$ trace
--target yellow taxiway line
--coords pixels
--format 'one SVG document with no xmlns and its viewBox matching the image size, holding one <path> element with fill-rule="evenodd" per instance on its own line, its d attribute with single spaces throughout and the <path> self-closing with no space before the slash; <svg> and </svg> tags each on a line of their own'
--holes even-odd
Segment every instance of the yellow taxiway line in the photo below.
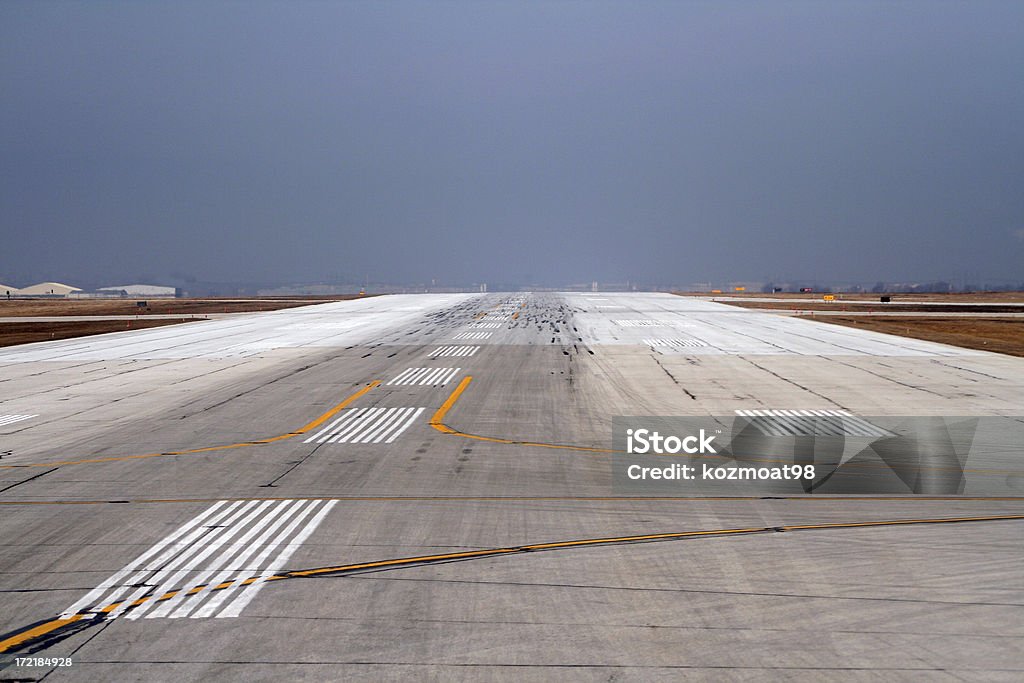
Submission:
<svg viewBox="0 0 1024 683">
<path fill-rule="evenodd" d="M 454 390 L 441 407 L 432 416 L 429 423 L 431 427 L 440 432 L 469 439 L 502 444 L 609 454 L 626 452 L 616 449 L 532 441 L 516 440 L 468 433 L 451 427 L 444 423 L 444 419 L 449 411 L 459 399 L 472 380 L 472 376 L 466 376 Z M 958 471 L 965 473 L 971 473 L 995 476 L 1017 475 L 1022 474 L 1020 471 L 1010 470 L 976 469 L 966 468 Z M 762 458 L 748 462 L 757 463 L 776 463 L 791 464 L 791 460 Z M 852 467 L 887 468 L 887 465 L 868 463 L 852 463 L 845 466 Z M 920 467 L 932 471 L 946 471 L 957 472 L 953 468 L 933 467 Z M 698 457 L 707 458 L 731 459 L 723 455 L 702 454 Z"/>
<path fill-rule="evenodd" d="M 358 391 L 348 397 L 325 413 L 297 430 L 284 434 L 257 440 L 214 446 L 183 450 L 98 458 L 90 458 L 43 463 L 32 463 L 12 465 L 0 465 L 0 469 L 13 469 L 29 467 L 49 467 L 134 460 L 168 456 L 185 455 L 257 446 L 293 438 L 306 433 L 318 427 L 336 414 L 380 384 L 379 380 L 374 380 Z"/>
<path fill-rule="evenodd" d="M 879 527 L 1024 520 L 1024 515 L 995 515 L 946 518 L 903 519 L 829 523 L 689 531 L 569 540 L 450 553 L 416 556 L 283 572 L 261 579 L 268 582 L 319 576 L 344 574 L 384 568 L 396 568 L 469 559 L 545 551 L 553 551 L 592 546 L 623 544 L 768 533 Z M 0 653 L 4 653 L 90 616 L 79 614 L 34 625 L 0 640 Z M 233 586 L 245 586 L 260 580 L 258 576 L 239 581 L 228 581 L 212 586 L 197 586 L 189 589 L 188 594 L 193 594 L 205 589 L 223 590 Z M 158 595 L 146 596 L 133 601 L 129 607 L 134 607 L 148 602 L 169 600 L 182 591 L 177 590 Z M 118 608 L 122 603 L 113 603 L 98 610 L 102 614 L 108 614 Z"/>
</svg>

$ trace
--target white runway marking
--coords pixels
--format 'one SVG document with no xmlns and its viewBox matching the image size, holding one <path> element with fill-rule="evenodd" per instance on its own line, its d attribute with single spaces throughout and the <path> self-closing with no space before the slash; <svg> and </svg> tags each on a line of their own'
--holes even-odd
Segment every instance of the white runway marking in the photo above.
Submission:
<svg viewBox="0 0 1024 683">
<path fill-rule="evenodd" d="M 480 339 L 485 339 L 489 338 L 493 334 L 490 332 L 463 332 L 456 335 L 452 338 L 457 340 Z"/>
<path fill-rule="evenodd" d="M 477 322 L 470 325 L 471 328 L 482 329 L 497 329 L 501 327 L 503 323 L 497 322 Z"/>
<path fill-rule="evenodd" d="M 391 443 L 408 428 L 425 409 L 408 407 L 375 408 L 348 409 L 342 412 L 341 416 L 332 422 L 319 432 L 306 439 L 303 443 Z"/>
<path fill-rule="evenodd" d="M 671 327 L 682 321 L 675 320 L 665 320 L 643 319 L 627 319 L 625 320 L 616 320 L 613 322 L 622 327 Z"/>
<path fill-rule="evenodd" d="M 736 415 L 749 418 L 752 426 L 764 434 L 772 436 L 854 436 L 871 437 L 892 436 L 890 432 L 880 428 L 863 419 L 843 410 L 736 410 Z"/>
<path fill-rule="evenodd" d="M 448 383 L 460 370 L 460 368 L 446 368 L 408 368 L 386 384 L 389 385 L 395 385 L 442 386 Z"/>
<path fill-rule="evenodd" d="M 447 357 L 451 356 L 462 357 L 472 356 L 481 348 L 480 346 L 458 345 L 449 345 L 438 347 L 427 355 L 433 357 Z"/>
<path fill-rule="evenodd" d="M 296 548 L 309 537 L 337 501 L 284 500 L 280 501 L 219 501 L 167 536 L 64 611 L 61 618 L 84 612 L 89 619 L 98 616 L 113 619 L 124 614 L 127 618 L 234 617 L 252 600 L 267 577 L 280 570 Z M 231 601 L 227 600 L 246 579 L 256 579 Z M 216 592 L 211 588 L 230 582 L 230 587 Z M 131 603 L 148 596 L 148 600 L 134 607 Z M 172 592 L 173 596 L 163 601 L 159 598 Z M 105 608 L 118 603 L 117 607 L 104 613 Z"/>
<path fill-rule="evenodd" d="M 642 341 L 651 347 L 663 347 L 686 348 L 706 347 L 708 345 L 706 342 L 696 339 L 670 338 L 665 339 L 659 338 L 649 338 Z"/>
<path fill-rule="evenodd" d="M 221 618 L 231 618 L 239 616 L 241 612 L 258 593 L 262 588 L 268 578 L 281 570 L 292 554 L 311 534 L 337 501 L 328 501 L 326 505 L 319 510 L 313 518 L 296 536 L 293 541 L 285 545 L 278 555 L 256 581 L 242 589 L 241 594 L 216 617 Z M 256 564 L 260 564 L 271 552 L 273 548 L 268 548 L 261 552 Z M 285 532 L 289 533 L 296 527 L 298 522 L 293 522 Z M 309 505 L 303 513 L 303 516 L 313 508 Z M 279 540 L 275 545 L 281 544 Z"/>
<path fill-rule="evenodd" d="M 5 414 L 0 416 L 0 426 L 11 424 L 39 416 L 34 414 Z"/>
</svg>

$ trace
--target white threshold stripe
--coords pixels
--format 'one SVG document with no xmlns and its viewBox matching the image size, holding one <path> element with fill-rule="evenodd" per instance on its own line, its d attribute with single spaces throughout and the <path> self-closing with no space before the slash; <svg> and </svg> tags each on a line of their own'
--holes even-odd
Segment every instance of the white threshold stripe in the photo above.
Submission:
<svg viewBox="0 0 1024 683">
<path fill-rule="evenodd" d="M 303 441 L 306 444 L 319 439 L 333 430 L 339 425 L 349 419 L 355 414 L 359 414 L 366 409 L 357 409 L 354 411 L 347 411 L 340 417 L 330 423 L 319 432 Z"/>
<path fill-rule="evenodd" d="M 120 603 L 117 608 L 107 614 L 107 618 L 113 618 L 125 611 L 131 602 L 145 594 L 150 586 L 142 584 L 148 575 L 156 571 L 180 553 L 186 551 L 208 531 L 208 526 L 218 525 L 222 519 L 231 514 L 241 505 L 242 501 L 236 501 L 219 510 L 207 521 L 192 530 L 180 540 L 164 548 L 162 553 L 150 559 L 140 567 L 136 567 L 133 574 L 128 578 L 121 580 L 117 586 L 95 606 L 100 609 L 109 604 Z"/>
<path fill-rule="evenodd" d="M 349 443 L 364 443 L 381 431 L 386 429 L 397 417 L 398 413 L 404 409 L 379 409 L 382 411 L 376 415 L 375 419 L 366 421 L 356 430 L 355 430 L 344 440 Z"/>
<path fill-rule="evenodd" d="M 278 572 L 285 564 L 298 547 L 307 539 L 337 502 L 336 499 L 326 502 L 307 525 L 290 543 L 286 544 L 280 553 L 257 580 L 245 587 L 240 594 L 219 613 L 215 618 L 231 618 L 238 617 L 243 609 L 256 597 L 268 578 Z M 261 558 L 278 545 L 279 541 L 261 553 Z M 297 521 L 288 527 L 288 534 L 297 524 Z M 257 565 L 262 561 L 258 560 Z"/>
<path fill-rule="evenodd" d="M 431 372 L 431 368 L 419 368 L 410 378 L 410 383 L 415 384 L 419 382 L 426 375 Z"/>
<path fill-rule="evenodd" d="M 188 603 L 177 610 L 171 617 L 184 617 L 192 608 L 191 601 L 198 605 L 205 594 L 210 594 L 210 599 L 189 617 L 191 618 L 204 618 L 212 616 L 220 606 L 239 586 L 239 582 L 256 575 L 259 566 L 247 569 L 247 564 L 252 556 L 260 550 L 277 531 L 284 524 L 309 503 L 314 504 L 308 507 L 315 507 L 316 501 L 295 500 L 287 501 L 288 509 L 252 544 L 236 559 L 236 567 L 226 569 L 216 576 Z M 211 588 L 230 581 L 232 585 L 220 591 L 213 592 Z M 300 518 L 305 516 L 304 512 Z"/>
<path fill-rule="evenodd" d="M 198 575 L 190 581 L 192 587 L 203 586 L 201 590 L 193 595 L 189 595 L 189 590 L 182 590 L 152 613 L 147 618 L 166 616 L 173 618 L 185 617 L 202 602 L 208 593 L 207 589 L 223 582 L 216 580 L 223 574 L 233 572 L 232 566 L 241 567 L 250 554 L 256 551 L 265 540 L 291 516 L 294 501 L 279 501 L 276 505 L 243 535 L 209 565 L 204 573 Z M 264 529 L 268 529 L 255 541 L 251 540 Z"/>
<path fill-rule="evenodd" d="M 412 413 L 404 423 L 392 434 L 386 439 L 385 443 L 391 443 L 409 427 L 424 410 L 424 408 L 408 408 Z M 374 444 L 380 442 L 386 434 L 386 432 L 381 434 L 378 438 L 374 440 Z M 399 424 L 396 420 L 395 427 Z"/>
<path fill-rule="evenodd" d="M 187 547 L 154 574 L 135 583 L 141 584 L 134 592 L 111 613 L 111 618 L 115 618 L 126 611 L 135 601 L 144 596 L 150 594 L 157 598 L 175 587 L 166 583 L 167 578 L 183 565 L 187 567 L 192 565 L 192 559 L 203 551 L 204 545 L 202 541 L 215 542 L 218 538 L 227 533 L 238 520 L 255 506 L 256 501 L 250 501 L 241 504 L 223 523 L 214 528 L 213 532 L 200 538 L 200 542 Z M 131 614 L 131 618 L 137 618 L 150 609 L 155 604 L 155 600 L 149 600 L 137 607 Z"/>
<path fill-rule="evenodd" d="M 344 442 L 348 441 L 348 437 L 360 430 L 366 425 L 376 420 L 379 415 L 385 414 L 385 408 L 376 408 L 365 409 L 364 414 L 355 419 L 351 422 L 346 424 L 343 429 L 339 431 L 327 439 L 327 443 L 336 443 L 340 440 Z"/>
<path fill-rule="evenodd" d="M 102 583 L 59 615 L 63 619 L 69 618 L 83 609 L 95 603 L 111 588 L 119 584 L 129 573 L 133 572 L 151 557 L 155 555 L 199 524 L 207 517 L 226 504 L 225 500 L 216 503 L 200 514 L 180 527 Z"/>
<path fill-rule="evenodd" d="M 272 501 L 265 501 L 259 505 L 247 507 L 247 515 L 235 524 L 228 525 L 216 538 L 213 542 L 207 544 L 187 562 L 173 574 L 169 575 L 152 595 L 157 598 L 173 591 L 180 586 L 188 575 L 205 568 L 204 562 L 256 519 L 260 517 L 270 505 Z M 158 603 L 156 599 L 152 599 L 125 615 L 130 620 L 138 619 L 153 608 L 153 613 L 147 615 L 147 618 L 165 616 L 170 610 L 167 603 L 173 602 L 173 598 L 168 601 Z M 202 582 L 198 578 L 189 580 L 190 585 L 197 585 Z M 177 595 L 183 595 L 187 591 L 181 590 Z"/>
<path fill-rule="evenodd" d="M 753 418 L 751 424 L 764 433 L 774 436 L 803 436 L 812 435 L 835 436 L 861 436 L 870 437 L 891 436 L 892 433 L 844 410 L 835 409 L 819 410 L 735 410 L 737 416 Z"/>
<path fill-rule="evenodd" d="M 398 428 L 398 431 L 388 436 L 386 443 L 393 443 L 395 439 L 399 437 L 403 431 L 406 431 L 416 420 L 422 414 L 425 409 L 419 408 L 409 418 L 404 425 Z"/>
<path fill-rule="evenodd" d="M 252 501 L 218 501 L 168 535 L 61 613 L 62 619 L 73 616 L 139 619 L 226 616 L 237 617 L 258 591 L 245 589 L 228 605 L 227 600 L 247 580 L 258 579 L 260 585 L 283 566 L 299 546 L 307 540 L 337 501 L 308 500 Z M 105 615 L 101 611 L 111 603 L 119 605 Z M 227 604 L 227 612 L 219 614 L 221 606 Z M 231 583 L 221 591 L 215 587 Z"/>
<path fill-rule="evenodd" d="M 416 370 L 415 368 L 408 368 L 393 379 L 387 385 L 402 383 L 410 374 Z"/>
<path fill-rule="evenodd" d="M 152 587 L 148 582 L 144 583 L 149 576 L 177 556 L 183 561 L 190 554 L 189 550 L 197 540 L 201 539 L 209 527 L 219 525 L 222 520 L 230 515 L 235 514 L 235 510 L 241 507 L 243 501 L 236 501 L 219 512 L 205 524 L 192 532 L 184 539 L 167 550 L 149 563 L 153 568 L 143 568 L 130 578 L 105 600 L 110 604 L 116 602 L 121 604 L 108 614 L 106 618 L 115 618 L 128 609 L 131 603 L 145 595 Z M 171 564 L 170 569 L 177 565 Z M 132 588 L 136 589 L 133 593 Z"/>
<path fill-rule="evenodd" d="M 7 414 L 3 415 L 0 415 L 0 426 L 11 424 L 39 416 L 35 414 Z"/>
<path fill-rule="evenodd" d="M 671 338 L 662 339 L 660 338 L 646 338 L 642 341 L 647 345 L 657 347 L 702 347 L 707 346 L 707 342 L 697 339 Z"/>
<path fill-rule="evenodd" d="M 425 408 L 407 407 L 373 408 L 350 409 L 327 427 L 304 441 L 309 442 L 338 444 L 351 443 L 392 443 L 400 435 L 424 412 Z M 459 369 L 455 368 L 448 375 L 449 380 Z"/>
<path fill-rule="evenodd" d="M 441 367 L 442 368 L 410 368 L 402 372 L 386 384 L 389 386 L 396 385 L 442 386 L 448 383 L 461 368 L 457 368 Z"/>
<path fill-rule="evenodd" d="M 390 433 L 405 415 L 414 408 L 395 408 L 393 409 L 387 409 L 381 420 L 379 420 L 374 424 L 357 435 L 352 437 L 347 441 L 350 443 L 379 443 L 385 434 Z"/>
<path fill-rule="evenodd" d="M 445 374 L 446 368 L 433 368 L 432 371 L 428 372 L 415 383 L 419 385 L 431 385 L 435 383 L 435 381 Z"/>
<path fill-rule="evenodd" d="M 447 357 L 452 356 L 461 357 L 472 356 L 481 348 L 480 346 L 458 345 L 439 346 L 427 355 L 434 357 Z"/>
</svg>

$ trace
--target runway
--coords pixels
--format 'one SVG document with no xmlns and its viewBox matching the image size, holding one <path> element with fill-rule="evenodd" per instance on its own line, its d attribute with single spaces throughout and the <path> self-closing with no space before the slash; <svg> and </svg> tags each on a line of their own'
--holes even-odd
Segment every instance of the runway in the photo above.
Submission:
<svg viewBox="0 0 1024 683">
<path fill-rule="evenodd" d="M 792 429 L 800 417 L 849 415 L 865 437 L 877 438 L 875 416 L 962 416 L 1021 425 L 1024 412 L 1024 359 L 868 332 L 662 293 L 533 293 L 393 295 L 0 349 L 0 665 L 1 680 L 388 680 L 393 679 L 642 680 L 795 678 L 1017 680 L 1024 669 L 1024 469 L 1016 433 L 988 435 L 991 448 L 965 462 L 958 489 L 890 477 L 877 495 L 847 495 L 850 479 L 876 477 L 886 463 L 858 456 L 810 495 L 797 482 L 681 488 L 674 495 L 625 490 L 614 481 L 613 416 L 769 417 Z M 14 656 L 46 659 L 40 666 L 18 665 Z"/>
</svg>

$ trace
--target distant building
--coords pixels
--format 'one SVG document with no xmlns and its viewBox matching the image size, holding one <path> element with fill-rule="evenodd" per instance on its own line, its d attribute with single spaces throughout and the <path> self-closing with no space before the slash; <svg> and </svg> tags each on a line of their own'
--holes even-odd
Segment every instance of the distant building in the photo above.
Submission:
<svg viewBox="0 0 1024 683">
<path fill-rule="evenodd" d="M 104 287 L 96 289 L 97 292 L 109 293 L 129 297 L 146 297 L 150 298 L 169 297 L 176 297 L 176 288 L 156 285 L 136 284 L 122 286 Z"/>
<path fill-rule="evenodd" d="M 83 291 L 79 288 L 56 282 L 43 282 L 18 290 L 16 295 L 23 296 L 37 296 L 66 297 L 73 293 Z M 12 291 L 12 295 L 16 292 Z"/>
<path fill-rule="evenodd" d="M 17 288 L 2 284 L 0 284 L 0 297 L 14 296 L 18 295 L 20 291 Z"/>
</svg>

